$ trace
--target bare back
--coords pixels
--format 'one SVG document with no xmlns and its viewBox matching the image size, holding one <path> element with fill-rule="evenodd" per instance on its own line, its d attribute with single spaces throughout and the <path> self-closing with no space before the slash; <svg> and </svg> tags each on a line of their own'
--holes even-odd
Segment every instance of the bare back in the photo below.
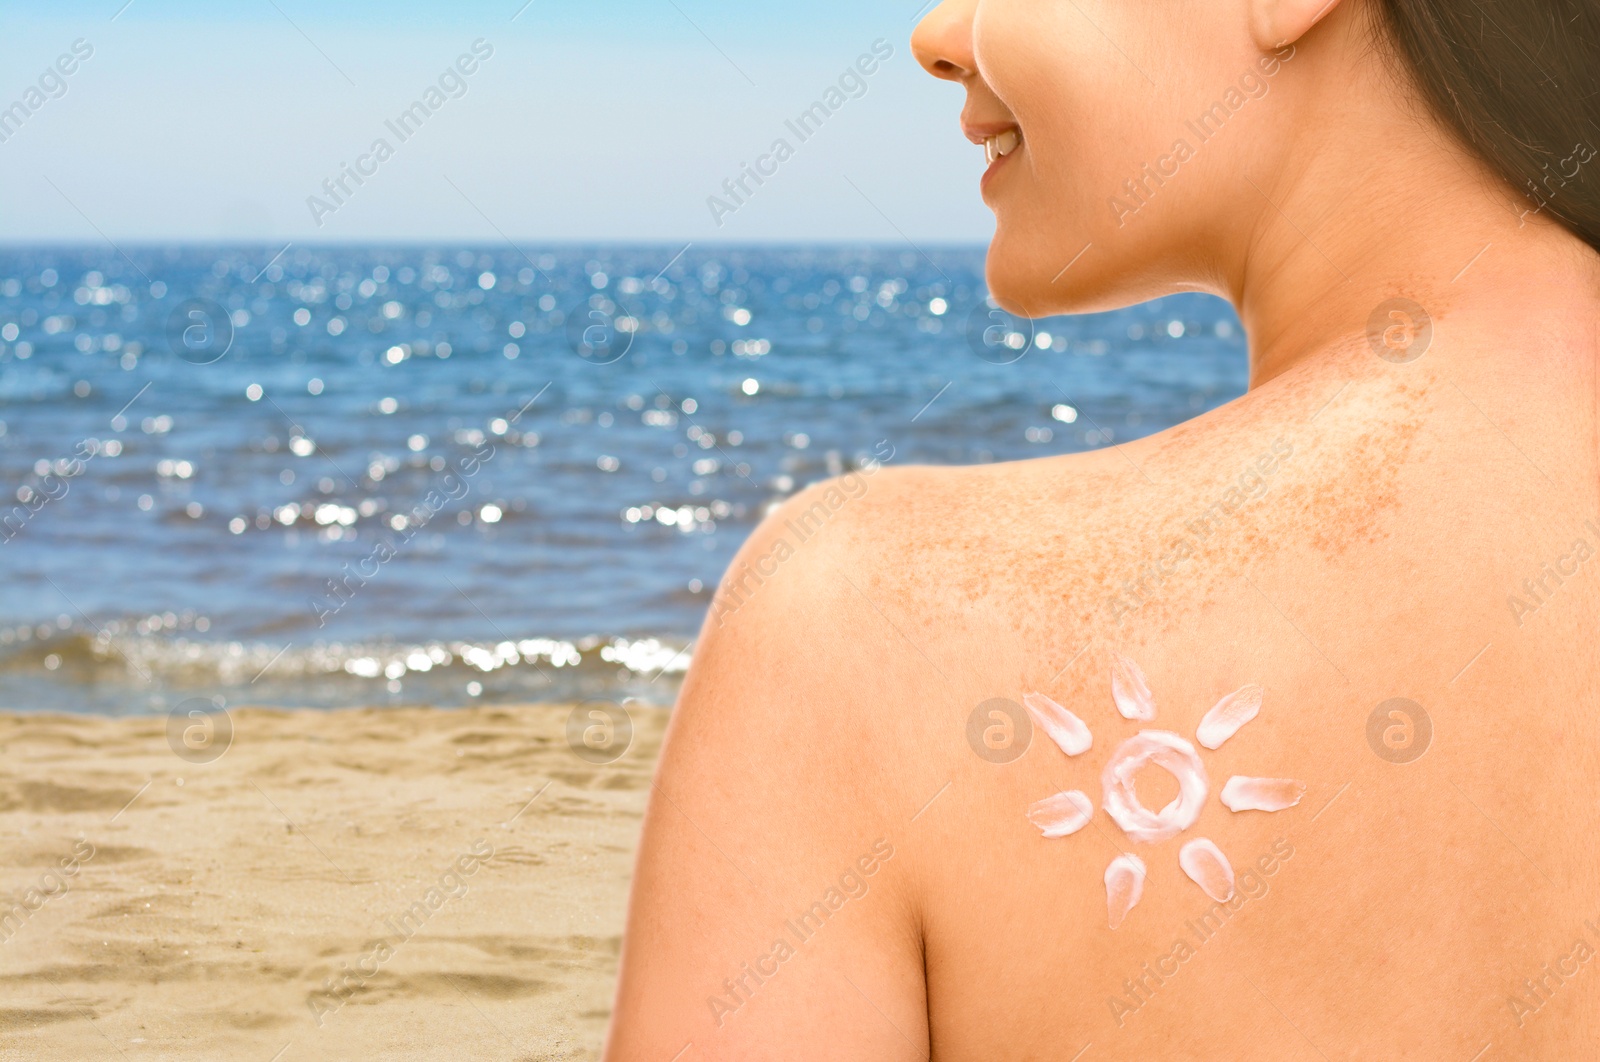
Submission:
<svg viewBox="0 0 1600 1062">
<path fill-rule="evenodd" d="M 611 1057 L 755 1058 L 994 1058 L 1183 1058 L 1388 1058 L 1561 1057 L 1600 1040 L 1600 870 L 1594 843 L 1600 798 L 1594 632 L 1600 613 L 1600 518 L 1592 394 L 1555 382 L 1537 421 L 1451 352 L 1484 336 L 1446 329 L 1426 359 L 1389 364 L 1358 344 L 1305 365 L 1211 416 L 1153 438 L 1076 457 L 962 470 L 884 469 L 806 492 L 766 525 L 728 576 L 740 603 L 714 612 L 670 736 L 647 830 Z M 1107 812 L 1104 769 L 1128 739 L 1152 729 L 1176 735 L 1199 756 L 1207 789 L 1192 826 L 1145 844 Z M 1222 793 L 1231 778 L 1299 780 L 1298 803 L 1279 811 L 1229 810 Z M 1203 717 L 1228 694 L 1257 684 L 1261 710 L 1214 750 L 1196 739 Z M 1040 694 L 1083 721 L 1093 746 L 1071 756 L 1021 704 Z M 1231 868 L 1230 899 L 1218 903 L 1179 863 L 1195 840 L 1210 840 Z M 1090 799 L 1093 818 L 1068 836 L 1046 836 L 1029 808 L 1072 790 Z M 1107 868 L 1130 855 L 1148 868 L 1140 898 L 1113 930 Z M 1142 669 L 1155 718 L 1127 719 L 1113 697 L 1112 668 L 1124 657 Z M 1141 807 L 1160 810 L 1179 797 L 1177 781 L 1153 764 L 1133 784 Z M 1594 357 L 1582 326 L 1547 335 L 1553 364 Z M 794 528 L 820 505 L 828 520 L 802 541 Z"/>
</svg>

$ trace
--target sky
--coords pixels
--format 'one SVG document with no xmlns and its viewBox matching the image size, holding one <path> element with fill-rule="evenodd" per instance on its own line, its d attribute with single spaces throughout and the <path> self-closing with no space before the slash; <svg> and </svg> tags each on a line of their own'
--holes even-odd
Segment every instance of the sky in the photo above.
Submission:
<svg viewBox="0 0 1600 1062">
<path fill-rule="evenodd" d="M 556 242 L 758 242 L 983 243 L 993 222 L 977 195 L 983 155 L 958 133 L 961 92 L 922 73 L 908 51 L 917 0 L 814 0 L 793 4 L 719 0 L 181 0 L 0 0 L 0 112 L 32 95 L 39 107 L 0 132 L 0 242 L 321 242 L 538 240 Z M 785 124 L 807 109 L 876 43 L 889 57 L 804 142 Z M 476 43 L 483 59 L 404 140 L 388 127 Z M 762 182 L 737 201 L 723 190 L 781 138 L 794 150 Z M 91 54 L 59 82 L 45 72 L 75 45 Z M 349 164 L 371 171 L 334 195 L 323 188 Z"/>
</svg>

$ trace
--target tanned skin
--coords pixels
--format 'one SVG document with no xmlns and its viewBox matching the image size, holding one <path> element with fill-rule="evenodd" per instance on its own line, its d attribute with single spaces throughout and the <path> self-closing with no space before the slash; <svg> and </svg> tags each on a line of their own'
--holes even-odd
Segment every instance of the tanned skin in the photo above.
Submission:
<svg viewBox="0 0 1600 1062">
<path fill-rule="evenodd" d="M 1375 37 L 1369 6 L 1353 0 L 947 0 L 924 19 L 912 42 L 921 64 L 966 90 L 965 128 L 976 141 L 1014 127 L 1021 141 L 982 188 L 998 220 L 988 270 L 994 295 L 1016 313 L 1088 312 L 1190 289 L 1231 299 L 1250 334 L 1250 392 L 1171 431 L 1086 454 L 975 468 L 886 467 L 804 491 L 755 532 L 720 590 L 673 717 L 644 827 L 607 1057 L 614 1062 L 817 1060 L 1437 1059 L 1589 1057 L 1600 1041 L 1600 667 L 1600 452 L 1596 421 L 1600 257 L 1492 174 L 1430 115 Z M 1247 682 L 1267 689 L 1262 715 L 1204 760 L 1213 792 L 1194 828 L 1162 844 L 1134 845 L 1101 809 L 1100 771 L 1119 743 L 1148 726 L 1191 738 L 1204 711 Z M 1044 692 L 1089 724 L 1094 748 L 1070 760 L 1039 731 L 1009 763 L 968 739 L 975 709 Z M 1222 912 L 1178 869 L 1177 850 L 1195 836 L 1213 839 L 1239 873 L 1239 899 Z M 1215 795 L 1234 774 L 1303 779 L 1302 804 L 1275 814 L 1227 811 Z M 1096 819 L 1075 836 L 1047 841 L 1025 816 L 1030 803 L 1071 788 L 1094 799 Z M 1150 867 L 1143 899 L 1118 931 L 1107 928 L 1104 868 L 1126 850 Z M 1143 665 L 1160 715 L 1145 725 L 1118 716 L 1109 689 L 1114 652 Z M 1188 127 L 1233 87 L 1241 101 L 1206 141 Z M 1177 789 L 1158 769 L 1139 778 L 1143 802 L 1159 809 Z M 1191 152 L 1160 184 L 1143 175 L 1182 139 Z"/>
</svg>

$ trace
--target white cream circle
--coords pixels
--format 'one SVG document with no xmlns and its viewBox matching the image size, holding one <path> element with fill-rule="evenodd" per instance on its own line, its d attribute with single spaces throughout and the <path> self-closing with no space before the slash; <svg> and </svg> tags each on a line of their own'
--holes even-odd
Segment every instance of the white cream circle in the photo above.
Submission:
<svg viewBox="0 0 1600 1062">
<path fill-rule="evenodd" d="M 1209 791 L 1208 779 L 1198 753 L 1190 743 L 1176 734 L 1165 731 L 1141 731 L 1138 735 L 1125 741 L 1115 752 L 1103 771 L 1104 800 L 1103 806 L 1108 815 L 1135 841 L 1153 843 L 1168 839 L 1191 827 L 1197 820 Z M 1138 772 L 1151 763 L 1161 767 L 1173 775 L 1180 785 L 1180 795 L 1157 814 L 1140 804 L 1134 784 Z"/>
</svg>

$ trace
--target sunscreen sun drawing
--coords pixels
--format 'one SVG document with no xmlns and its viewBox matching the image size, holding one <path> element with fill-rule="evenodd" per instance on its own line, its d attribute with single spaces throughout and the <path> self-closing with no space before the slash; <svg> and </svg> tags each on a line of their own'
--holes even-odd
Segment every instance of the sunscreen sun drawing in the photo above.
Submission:
<svg viewBox="0 0 1600 1062">
<path fill-rule="evenodd" d="M 1176 732 L 1147 729 L 1122 742 L 1102 771 L 1103 807 L 1109 817 L 1136 843 L 1156 843 L 1181 835 L 1197 822 L 1211 786 L 1196 747 Z M 1223 787 L 1219 798 L 1230 811 L 1278 812 L 1296 806 L 1308 788 L 1302 781 L 1233 775 Z M 1260 713 L 1264 698 L 1262 686 L 1248 685 L 1224 697 L 1200 720 L 1195 739 L 1208 750 L 1217 750 Z M 1181 847 L 1178 858 L 1181 870 L 1215 902 L 1229 902 L 1235 894 L 1234 871 L 1225 854 L 1208 838 L 1194 838 Z M 1094 737 L 1086 724 L 1071 711 L 1040 693 L 1029 693 L 1022 702 L 1034 721 L 1069 758 L 1079 756 L 1091 749 Z M 1028 809 L 1028 819 L 1048 838 L 1062 838 L 1077 833 L 1091 822 L 1096 809 L 1090 796 L 1073 789 L 1038 801 Z M 1118 929 L 1142 896 L 1148 868 L 1137 855 L 1123 853 L 1112 860 L 1105 873 L 1109 926 Z M 1111 678 L 1113 703 L 1125 720 L 1152 722 L 1157 713 L 1147 680 L 1135 661 L 1114 653 Z M 1178 781 L 1179 795 L 1157 813 L 1142 805 L 1135 789 L 1136 776 L 1150 764 L 1168 771 Z"/>
</svg>

